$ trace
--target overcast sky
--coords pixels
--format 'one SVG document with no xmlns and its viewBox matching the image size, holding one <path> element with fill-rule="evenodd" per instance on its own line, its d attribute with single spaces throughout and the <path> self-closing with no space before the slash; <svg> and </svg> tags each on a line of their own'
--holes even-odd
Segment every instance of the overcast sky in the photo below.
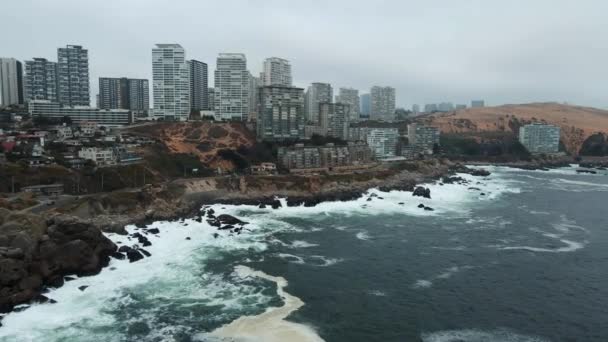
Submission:
<svg viewBox="0 0 608 342">
<path fill-rule="evenodd" d="M 151 50 L 155 43 L 179 43 L 186 49 L 187 57 L 209 63 L 211 85 L 216 55 L 221 52 L 241 52 L 246 54 L 249 68 L 254 75 L 260 74 L 263 58 L 275 56 L 291 60 L 295 85 L 305 87 L 312 82 L 331 82 L 337 94 L 338 87 L 354 87 L 365 93 L 373 85 L 390 85 L 397 89 L 397 105 L 409 108 L 415 103 L 421 104 L 445 101 L 468 104 L 473 99 L 485 99 L 488 105 L 541 101 L 554 101 L 608 108 L 608 0 L 415 0 L 366 0 L 318 0 L 300 1 L 278 0 L 3 0 L 0 6 L 0 56 L 23 60 L 39 57 L 56 60 L 56 48 L 69 44 L 82 45 L 89 50 L 93 106 L 100 76 L 151 78 Z"/>
</svg>

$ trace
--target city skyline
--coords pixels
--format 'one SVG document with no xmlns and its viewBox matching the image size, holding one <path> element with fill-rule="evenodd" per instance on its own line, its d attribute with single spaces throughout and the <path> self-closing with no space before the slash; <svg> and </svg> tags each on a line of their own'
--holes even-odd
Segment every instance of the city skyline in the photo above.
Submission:
<svg viewBox="0 0 608 342">
<path fill-rule="evenodd" d="M 607 30 L 597 21 L 608 5 L 597 1 L 559 6 L 545 0 L 525 5 L 526 12 L 519 9 L 523 2 L 508 4 L 475 1 L 465 4 L 445 3 L 441 11 L 431 11 L 432 5 L 387 2 L 378 8 L 365 10 L 355 1 L 330 3 L 329 8 L 347 7 L 336 21 L 323 20 L 332 10 L 315 13 L 311 6 L 287 4 L 273 1 L 255 5 L 240 1 L 221 4 L 201 4 L 183 1 L 178 19 L 176 10 L 154 2 L 120 2 L 120 16 L 113 11 L 118 2 L 112 1 L 90 3 L 62 0 L 63 6 L 32 0 L 7 4 L 4 13 L 27 12 L 40 19 L 28 23 L 28 28 L 6 37 L 3 56 L 23 61 L 38 57 L 55 60 L 56 48 L 68 45 L 82 45 L 89 50 L 91 99 L 98 93 L 96 81 L 99 77 L 123 77 L 152 79 L 148 50 L 157 43 L 178 43 L 186 49 L 189 58 L 206 62 L 213 71 L 217 53 L 234 52 L 246 54 L 251 74 L 259 75 L 265 58 L 277 56 L 289 60 L 293 68 L 294 86 L 306 88 L 312 82 L 329 82 L 334 88 L 351 87 L 365 93 L 373 84 L 389 84 L 397 89 L 397 107 L 409 108 L 413 105 L 439 102 L 468 103 L 473 99 L 485 99 L 487 105 L 555 101 L 606 108 L 608 103 L 601 81 L 608 76 L 602 62 L 608 57 L 608 48 L 596 45 L 594 37 Z M 240 6 L 247 15 L 229 35 L 194 36 L 191 31 L 210 32 L 234 6 Z M 286 28 L 278 32 L 279 23 L 256 20 L 263 11 L 285 18 Z M 195 15 L 199 9 L 214 14 L 207 20 L 183 20 L 180 15 Z M 452 20 L 450 29 L 421 24 L 428 21 L 439 22 L 448 15 Z M 10 15 L 1 15 L 1 28 L 21 25 Z M 74 17 L 74 21 L 56 20 L 54 25 L 47 25 L 42 16 L 60 18 Z M 518 22 L 517 28 L 498 30 L 496 24 Z M 170 30 L 153 24 L 160 16 L 167 19 Z M 323 37 L 322 32 L 349 32 L 353 33 L 346 43 L 344 35 L 327 34 Z M 359 22 L 367 17 L 378 24 L 359 28 Z M 400 35 L 398 44 L 392 43 L 395 31 Z M 136 21 L 141 30 L 128 32 Z M 111 19 L 113 26 L 101 24 Z"/>
</svg>

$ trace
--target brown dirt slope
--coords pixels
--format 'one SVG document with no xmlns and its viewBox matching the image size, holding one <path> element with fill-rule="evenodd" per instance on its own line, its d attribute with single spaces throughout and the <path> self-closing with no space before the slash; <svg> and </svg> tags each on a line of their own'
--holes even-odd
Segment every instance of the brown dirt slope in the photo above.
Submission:
<svg viewBox="0 0 608 342">
<path fill-rule="evenodd" d="M 560 126 L 562 139 L 567 150 L 572 153 L 577 153 L 585 140 L 591 135 L 598 132 L 608 133 L 608 111 L 594 108 L 559 104 L 555 103 L 532 103 L 517 105 L 506 105 L 495 107 L 473 108 L 442 114 L 435 114 L 426 118 L 431 125 L 438 127 L 445 133 L 467 133 L 497 131 L 518 132 L 520 126 L 532 122 L 544 122 Z"/>
<path fill-rule="evenodd" d="M 173 122 L 169 123 L 161 123 L 131 128 L 130 132 L 150 137 L 150 138 L 159 139 L 171 153 L 182 153 L 196 155 L 202 163 L 214 168 L 219 167 L 226 169 L 232 169 L 231 162 L 224 160 L 217 155 L 218 151 L 224 149 L 231 149 L 235 150 L 241 146 L 250 147 L 255 143 L 255 138 L 254 133 L 250 131 L 241 123 L 184 122 Z"/>
</svg>

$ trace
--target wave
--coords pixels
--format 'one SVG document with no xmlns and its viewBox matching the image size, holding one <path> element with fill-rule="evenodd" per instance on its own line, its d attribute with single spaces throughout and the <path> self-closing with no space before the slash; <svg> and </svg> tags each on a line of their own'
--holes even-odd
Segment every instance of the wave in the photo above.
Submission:
<svg viewBox="0 0 608 342">
<path fill-rule="evenodd" d="M 283 277 L 271 276 L 263 272 L 254 270 L 245 266 L 235 266 L 235 273 L 242 278 L 258 277 L 276 283 L 277 287 L 277 293 L 282 299 L 284 303 L 280 308 L 272 307 L 267 309 L 264 313 L 254 316 L 247 316 L 241 317 L 234 321 L 215 330 L 211 335 L 223 338 L 228 338 L 232 340 L 275 342 L 276 341 L 311 342 L 324 341 L 311 327 L 301 324 L 290 322 L 285 320 L 291 313 L 297 310 L 305 304 L 302 300 L 288 293 L 284 290 L 288 283 Z M 203 335 L 198 337 L 203 341 L 206 336 Z"/>
<path fill-rule="evenodd" d="M 584 248 L 587 242 L 580 242 L 572 241 L 564 239 L 559 239 L 563 243 L 567 246 L 556 248 L 545 248 L 526 246 L 512 246 L 500 247 L 501 250 L 525 250 L 533 252 L 544 252 L 553 253 L 572 252 Z M 550 238 L 552 236 L 546 235 Z"/>
<path fill-rule="evenodd" d="M 370 237 L 367 231 L 361 231 L 356 234 L 356 238 L 360 240 L 366 241 L 370 240 Z"/>
<path fill-rule="evenodd" d="M 470 329 L 466 329 L 464 330 L 448 330 L 429 333 L 424 333 L 420 336 L 423 342 L 484 342 L 488 341 L 497 342 L 549 342 L 549 340 L 539 337 L 519 334 L 506 329 L 491 330 L 489 331 Z"/>
</svg>

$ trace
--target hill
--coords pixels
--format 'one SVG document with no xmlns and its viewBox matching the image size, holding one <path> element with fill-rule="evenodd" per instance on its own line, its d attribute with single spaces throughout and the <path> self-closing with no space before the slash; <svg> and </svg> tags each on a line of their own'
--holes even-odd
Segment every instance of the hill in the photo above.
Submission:
<svg viewBox="0 0 608 342">
<path fill-rule="evenodd" d="M 596 133 L 608 133 L 608 111 L 594 108 L 559 104 L 555 103 L 530 103 L 532 104 L 506 105 L 494 107 L 472 108 L 447 113 L 433 114 L 422 118 L 419 120 L 441 129 L 442 133 L 468 133 L 472 134 L 484 132 L 506 132 L 517 134 L 520 126 L 533 122 L 544 122 L 561 126 L 561 139 L 567 151 L 574 154 L 578 153 L 586 140 Z"/>
</svg>

